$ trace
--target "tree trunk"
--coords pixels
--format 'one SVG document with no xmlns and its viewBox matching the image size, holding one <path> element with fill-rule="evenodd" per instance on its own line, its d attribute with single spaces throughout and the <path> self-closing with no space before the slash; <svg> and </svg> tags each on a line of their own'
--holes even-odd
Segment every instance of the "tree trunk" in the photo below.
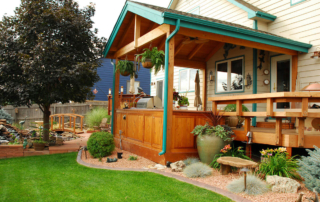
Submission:
<svg viewBox="0 0 320 202">
<path fill-rule="evenodd" d="M 43 106 L 43 140 L 49 142 L 49 128 L 50 130 L 49 118 L 51 114 L 50 109 L 50 105 L 46 106 Z"/>
</svg>

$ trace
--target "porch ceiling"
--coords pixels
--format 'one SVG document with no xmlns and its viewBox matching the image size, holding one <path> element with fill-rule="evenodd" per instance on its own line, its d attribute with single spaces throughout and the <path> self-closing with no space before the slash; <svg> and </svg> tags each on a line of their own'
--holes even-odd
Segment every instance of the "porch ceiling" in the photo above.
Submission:
<svg viewBox="0 0 320 202">
<path fill-rule="evenodd" d="M 106 46 L 104 53 L 105 57 L 110 58 L 115 58 L 115 54 L 118 50 L 134 41 L 134 19 L 135 14 L 139 15 L 141 19 L 141 36 L 156 28 L 162 24 L 167 24 L 172 25 L 170 31 L 174 30 L 175 20 L 180 18 L 181 22 L 181 29 L 175 37 L 175 58 L 185 60 L 206 62 L 215 51 L 225 43 L 230 43 L 243 46 L 272 51 L 292 55 L 296 55 L 300 52 L 307 52 L 311 45 L 281 37 L 270 33 L 252 29 L 247 27 L 214 19 L 173 10 L 135 2 L 127 1 Z M 150 42 L 143 45 L 136 49 L 131 51 L 120 57 L 120 59 L 126 58 L 133 61 L 133 55 L 137 53 L 141 53 L 143 49 L 151 46 L 164 50 L 166 35 L 154 39 Z M 185 44 L 181 43 L 188 37 L 196 37 L 210 40 L 202 44 L 193 43 Z"/>
</svg>

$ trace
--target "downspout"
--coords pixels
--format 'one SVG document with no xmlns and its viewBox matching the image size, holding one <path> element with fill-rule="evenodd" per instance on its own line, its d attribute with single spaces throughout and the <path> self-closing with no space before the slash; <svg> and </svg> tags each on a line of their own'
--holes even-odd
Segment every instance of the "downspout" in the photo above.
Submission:
<svg viewBox="0 0 320 202">
<path fill-rule="evenodd" d="M 172 38 L 176 35 L 180 28 L 180 19 L 177 19 L 176 23 L 176 27 L 175 29 L 169 36 L 166 40 L 165 45 L 165 71 L 164 90 L 164 100 L 165 100 L 164 104 L 163 123 L 163 134 L 162 147 L 162 151 L 158 154 L 161 155 L 162 155 L 166 153 L 167 139 L 167 119 L 168 101 L 168 77 L 169 59 L 169 43 Z"/>
<path fill-rule="evenodd" d="M 253 49 L 253 94 L 257 94 L 257 57 L 258 53 L 257 49 Z M 257 105 L 258 104 L 254 103 L 252 105 L 252 112 L 256 112 L 257 110 Z M 256 30 L 258 30 L 258 24 L 257 20 L 254 20 L 254 23 L 253 28 Z M 256 127 L 256 118 L 255 116 L 252 120 L 252 126 Z"/>
<path fill-rule="evenodd" d="M 112 98 L 114 101 L 115 93 L 115 69 L 116 69 L 115 65 L 113 61 L 113 59 L 111 59 L 111 63 L 113 66 L 113 78 L 112 93 Z M 112 112 L 111 121 L 111 134 L 114 134 L 114 103 L 112 100 L 112 107 L 111 114 Z"/>
</svg>

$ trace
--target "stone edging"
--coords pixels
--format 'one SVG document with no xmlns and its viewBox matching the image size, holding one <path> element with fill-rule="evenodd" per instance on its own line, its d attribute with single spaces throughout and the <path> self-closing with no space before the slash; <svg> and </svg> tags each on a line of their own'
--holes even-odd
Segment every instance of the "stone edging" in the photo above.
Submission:
<svg viewBox="0 0 320 202">
<path fill-rule="evenodd" d="M 188 183 L 208 190 L 215 192 L 231 199 L 237 202 L 251 202 L 251 201 L 240 196 L 234 194 L 225 190 L 200 182 L 192 180 L 189 179 L 184 177 L 169 173 L 157 170 L 151 169 L 147 169 L 127 168 L 114 168 L 106 166 L 96 165 L 84 162 L 81 158 L 82 154 L 82 150 L 81 149 L 78 153 L 77 158 L 77 162 L 82 165 L 88 167 L 100 169 L 104 169 L 120 171 L 129 171 L 146 172 L 150 172 L 163 175 L 167 177 L 174 178 L 180 181 Z"/>
</svg>

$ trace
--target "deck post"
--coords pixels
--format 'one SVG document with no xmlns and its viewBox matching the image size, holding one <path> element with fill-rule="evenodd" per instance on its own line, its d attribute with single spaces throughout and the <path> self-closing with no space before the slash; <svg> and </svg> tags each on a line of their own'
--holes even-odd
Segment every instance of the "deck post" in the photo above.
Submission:
<svg viewBox="0 0 320 202">
<path fill-rule="evenodd" d="M 298 147 L 304 147 L 304 137 L 305 123 L 305 119 L 307 118 L 303 117 L 299 117 L 298 119 L 299 119 L 298 136 Z"/>
<path fill-rule="evenodd" d="M 302 98 L 302 107 L 301 105 L 302 110 L 302 114 L 300 114 L 304 117 L 307 117 L 308 115 L 308 98 L 306 97 L 307 98 Z"/>
<path fill-rule="evenodd" d="M 273 99 L 271 98 L 267 98 L 267 115 L 268 117 L 272 117 L 273 115 Z"/>
<path fill-rule="evenodd" d="M 217 103 L 213 101 L 212 104 L 212 111 L 215 112 L 217 111 Z"/>
<path fill-rule="evenodd" d="M 275 127 L 276 131 L 276 138 L 275 145 L 281 145 L 282 143 L 282 118 L 276 118 L 276 129 Z"/>
<path fill-rule="evenodd" d="M 250 131 L 251 127 L 250 124 L 251 118 L 249 117 L 245 117 L 245 121 L 244 126 L 245 135 L 248 135 L 246 134 Z M 252 157 L 251 150 L 252 152 L 251 145 L 252 144 L 248 144 L 249 139 L 250 138 L 246 137 L 247 141 L 246 148 L 246 155 L 250 157 L 250 158 Z"/>
<path fill-rule="evenodd" d="M 59 116 L 59 128 L 61 128 L 61 116 Z"/>
<path fill-rule="evenodd" d="M 73 117 L 69 116 L 69 127 L 72 128 L 72 118 Z"/>
<path fill-rule="evenodd" d="M 287 150 L 288 156 L 291 157 L 292 155 L 292 147 L 288 147 L 286 148 Z"/>
<path fill-rule="evenodd" d="M 240 100 L 236 100 L 236 115 L 238 116 L 242 116 L 242 101 Z"/>
<path fill-rule="evenodd" d="M 81 132 L 83 129 L 83 117 L 81 117 L 81 124 L 80 122 Z"/>
<path fill-rule="evenodd" d="M 117 110 L 120 103 L 119 102 L 119 89 L 120 75 L 119 71 L 115 72 L 114 73 L 114 87 L 113 91 L 112 104 L 113 106 L 111 110 L 111 114 L 113 118 L 111 119 L 113 120 L 112 125 L 112 131 L 111 131 L 114 136 L 116 134 L 120 131 L 115 131 L 117 122 L 116 112 L 116 108 Z M 116 65 L 118 64 L 119 59 L 117 58 L 115 62 L 115 65 L 114 70 L 116 69 Z"/>
<path fill-rule="evenodd" d="M 202 103 L 203 111 L 206 111 L 206 106 L 207 102 L 206 104 L 207 97 L 206 93 L 207 85 L 207 72 L 206 68 L 201 70 L 203 75 L 203 81 L 202 96 Z"/>
<path fill-rule="evenodd" d="M 51 118 L 51 130 L 53 130 L 53 116 L 49 117 Z"/>
</svg>

